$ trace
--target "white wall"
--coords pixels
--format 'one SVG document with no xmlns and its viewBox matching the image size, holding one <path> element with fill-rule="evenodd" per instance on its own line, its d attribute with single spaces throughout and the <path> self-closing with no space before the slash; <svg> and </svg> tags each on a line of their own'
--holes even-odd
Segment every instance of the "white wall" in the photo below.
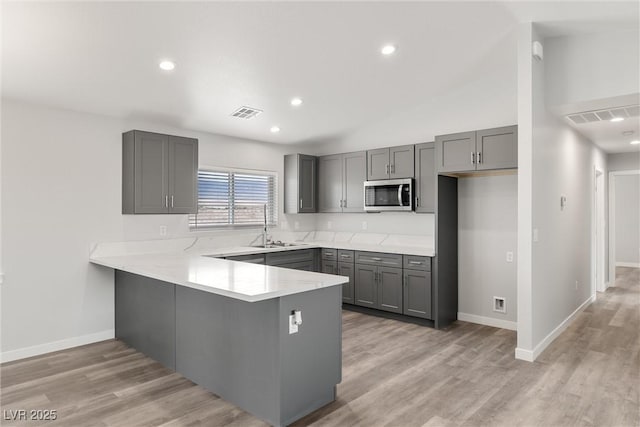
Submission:
<svg viewBox="0 0 640 427">
<path fill-rule="evenodd" d="M 615 245 L 616 265 L 623 266 L 640 267 L 640 174 L 615 176 Z"/>
<path fill-rule="evenodd" d="M 606 158 L 604 153 L 550 112 L 546 107 L 547 86 L 551 59 L 545 58 L 544 62 L 528 60 L 522 56 L 520 73 L 523 95 L 532 99 L 531 117 L 522 116 L 523 121 L 531 120 L 531 149 L 519 151 L 525 163 L 530 161 L 531 188 L 519 188 L 524 206 L 530 196 L 531 204 L 531 230 L 520 229 L 521 233 L 538 235 L 538 240 L 533 239 L 531 246 L 531 274 L 530 283 L 525 276 L 517 288 L 531 295 L 530 301 L 520 301 L 523 305 L 530 304 L 531 316 L 530 342 L 518 340 L 518 352 L 525 358 L 534 359 L 563 329 L 570 321 L 574 312 L 588 303 L 592 297 L 592 265 L 591 242 L 594 200 L 594 167 L 606 171 Z M 521 46 L 523 55 L 530 55 L 531 40 L 540 40 L 546 43 L 534 29 L 529 27 L 530 40 L 527 40 L 525 26 Z M 560 196 L 566 196 L 567 204 L 563 210 L 560 206 Z M 530 90 L 527 86 L 527 62 L 531 69 L 529 73 Z"/>
<path fill-rule="evenodd" d="M 172 128 L 152 123 L 131 122 L 113 118 L 47 108 L 2 100 L 2 247 L 5 275 L 2 291 L 2 352 L 17 351 L 33 346 L 47 348 L 47 343 L 63 341 L 55 345 L 76 345 L 88 340 L 105 339 L 113 335 L 113 271 L 88 264 L 89 246 L 97 242 L 159 238 L 159 225 L 167 225 L 168 237 L 193 236 L 188 230 L 186 215 L 121 215 L 121 133 L 134 128 L 197 137 L 200 141 L 200 164 L 277 171 L 280 175 L 280 191 L 282 191 L 283 154 L 298 151 L 294 148 Z M 292 217 L 280 213 L 281 223 L 299 221 L 301 229 L 314 229 L 314 218 L 301 216 Z"/>
<path fill-rule="evenodd" d="M 516 287 L 517 211 L 517 175 L 464 178 L 458 179 L 459 263 L 459 311 L 461 319 L 467 316 L 481 316 L 487 323 L 496 318 L 495 326 L 515 328 L 517 317 Z M 493 311 L 493 296 L 505 298 L 507 310 L 505 314 Z M 513 262 L 506 262 L 506 255 L 508 251 L 514 254 Z"/>
<path fill-rule="evenodd" d="M 547 74 L 554 77 L 548 80 L 547 92 L 548 96 L 547 105 L 568 105 L 635 94 L 639 92 L 638 66 L 640 59 L 640 34 L 636 31 L 622 31 L 549 38 L 545 39 L 544 49 Z"/>
</svg>

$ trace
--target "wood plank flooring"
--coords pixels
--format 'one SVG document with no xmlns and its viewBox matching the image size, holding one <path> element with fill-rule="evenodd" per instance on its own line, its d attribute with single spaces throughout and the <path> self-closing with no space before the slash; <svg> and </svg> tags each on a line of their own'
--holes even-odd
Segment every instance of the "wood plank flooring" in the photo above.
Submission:
<svg viewBox="0 0 640 427">
<path fill-rule="evenodd" d="M 617 283 L 599 296 L 556 341 L 533 363 L 514 360 L 515 332 L 457 321 L 447 332 L 346 311 L 343 315 L 343 378 L 336 401 L 298 421 L 295 426 L 623 426 L 640 426 L 640 269 L 620 268 Z M 1 392 L 2 426 L 220 426 L 260 426 L 264 423 L 123 344 L 113 340 L 5 364 L 1 368 Z M 58 412 L 56 421 L 11 421 L 6 419 L 12 410 L 53 409 Z"/>
</svg>

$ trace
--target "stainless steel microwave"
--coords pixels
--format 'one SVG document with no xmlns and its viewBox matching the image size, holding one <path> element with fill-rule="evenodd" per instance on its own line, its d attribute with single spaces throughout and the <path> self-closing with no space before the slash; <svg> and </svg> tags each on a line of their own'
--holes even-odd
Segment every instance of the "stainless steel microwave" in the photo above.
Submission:
<svg viewBox="0 0 640 427">
<path fill-rule="evenodd" d="M 364 211 L 413 211 L 413 179 L 408 178 L 406 179 L 368 181 L 364 182 Z"/>
</svg>

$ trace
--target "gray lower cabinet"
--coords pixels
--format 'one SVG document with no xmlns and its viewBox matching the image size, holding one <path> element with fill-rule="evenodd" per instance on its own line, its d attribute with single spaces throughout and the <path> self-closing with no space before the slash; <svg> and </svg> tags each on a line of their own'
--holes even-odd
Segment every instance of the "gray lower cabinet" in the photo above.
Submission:
<svg viewBox="0 0 640 427">
<path fill-rule="evenodd" d="M 436 146 L 436 168 L 438 172 L 463 172 L 481 170 L 508 169 L 517 168 L 517 125 L 505 127 L 437 136 L 435 140 Z"/>
<path fill-rule="evenodd" d="M 416 144 L 415 149 L 415 211 L 418 213 L 435 213 L 436 183 L 435 156 L 435 142 Z"/>
<path fill-rule="evenodd" d="M 348 250 L 339 250 L 328 248 L 323 248 L 321 251 L 321 273 L 334 274 L 349 277 L 349 282 L 343 285 L 342 294 L 342 301 L 345 303 L 354 304 L 354 251 Z"/>
<path fill-rule="evenodd" d="M 226 257 L 227 260 L 244 262 L 264 265 L 265 263 L 265 254 L 250 254 L 246 255 L 230 256 Z"/>
<path fill-rule="evenodd" d="M 342 299 L 343 303 L 353 304 L 355 300 L 354 297 L 354 289 L 355 267 L 352 262 L 338 262 L 337 267 L 337 274 L 341 276 L 346 276 L 349 278 L 349 282 L 343 285 L 342 294 Z"/>
<path fill-rule="evenodd" d="M 428 257 L 403 255 L 403 284 L 404 289 L 403 294 L 404 308 L 403 313 L 406 315 L 428 319 L 432 319 L 432 279 L 431 275 L 432 265 L 432 258 Z"/>
<path fill-rule="evenodd" d="M 197 213 L 198 139 L 173 136 L 136 130 L 123 133 L 122 204 L 122 214 L 180 214 Z"/>
<path fill-rule="evenodd" d="M 372 150 L 367 150 L 367 180 L 373 180 L 409 178 L 414 178 L 414 145 L 399 146 Z"/>
<path fill-rule="evenodd" d="M 378 281 L 377 285 L 378 297 L 378 309 L 396 313 L 403 313 L 403 297 L 402 274 L 402 268 L 386 267 L 378 267 Z"/>
<path fill-rule="evenodd" d="M 270 253 L 265 254 L 265 265 L 274 266 L 294 269 L 306 271 L 317 271 L 316 250 L 314 249 L 303 249 L 298 250 Z"/>
<path fill-rule="evenodd" d="M 313 213 L 317 212 L 317 158 L 313 156 L 298 154 L 285 155 L 285 186 L 284 190 L 285 208 L 285 213 Z"/>
<path fill-rule="evenodd" d="M 355 304 L 366 307 L 377 308 L 378 304 L 377 279 L 377 267 L 372 265 L 355 264 L 354 290 Z"/>
<path fill-rule="evenodd" d="M 366 179 L 366 152 L 361 152 L 348 153 L 318 157 L 318 212 L 330 213 L 341 212 L 364 212 L 363 184 Z"/>
<path fill-rule="evenodd" d="M 338 270 L 338 266 L 336 261 L 331 261 L 322 259 L 321 264 L 321 272 L 327 274 L 332 274 L 336 275 Z"/>
</svg>

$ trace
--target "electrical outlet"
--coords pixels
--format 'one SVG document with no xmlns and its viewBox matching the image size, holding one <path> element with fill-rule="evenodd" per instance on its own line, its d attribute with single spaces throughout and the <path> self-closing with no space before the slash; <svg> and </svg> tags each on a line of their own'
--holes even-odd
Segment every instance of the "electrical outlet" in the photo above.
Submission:
<svg viewBox="0 0 640 427">
<path fill-rule="evenodd" d="M 534 229 L 533 230 L 533 242 L 538 242 L 539 240 L 539 233 L 537 228 L 536 228 Z"/>
<path fill-rule="evenodd" d="M 513 262 L 513 259 L 514 255 L 512 251 L 508 251 L 506 254 L 506 262 L 510 262 L 509 263 Z"/>
<path fill-rule="evenodd" d="M 502 313 L 506 313 L 506 300 L 504 297 L 500 297 L 494 296 L 493 299 L 493 311 L 496 312 Z"/>
<path fill-rule="evenodd" d="M 295 316 L 296 315 L 293 314 L 289 315 L 289 334 L 294 334 L 298 332 L 298 324 L 296 324 L 295 320 Z"/>
<path fill-rule="evenodd" d="M 362 230 L 367 230 L 368 226 L 367 221 L 362 221 Z"/>
<path fill-rule="evenodd" d="M 166 236 L 167 234 L 167 226 L 165 225 L 161 225 L 159 230 L 160 236 Z"/>
<path fill-rule="evenodd" d="M 579 286 L 578 281 L 579 280 L 576 280 L 575 283 L 575 290 L 578 290 L 578 284 Z"/>
</svg>

